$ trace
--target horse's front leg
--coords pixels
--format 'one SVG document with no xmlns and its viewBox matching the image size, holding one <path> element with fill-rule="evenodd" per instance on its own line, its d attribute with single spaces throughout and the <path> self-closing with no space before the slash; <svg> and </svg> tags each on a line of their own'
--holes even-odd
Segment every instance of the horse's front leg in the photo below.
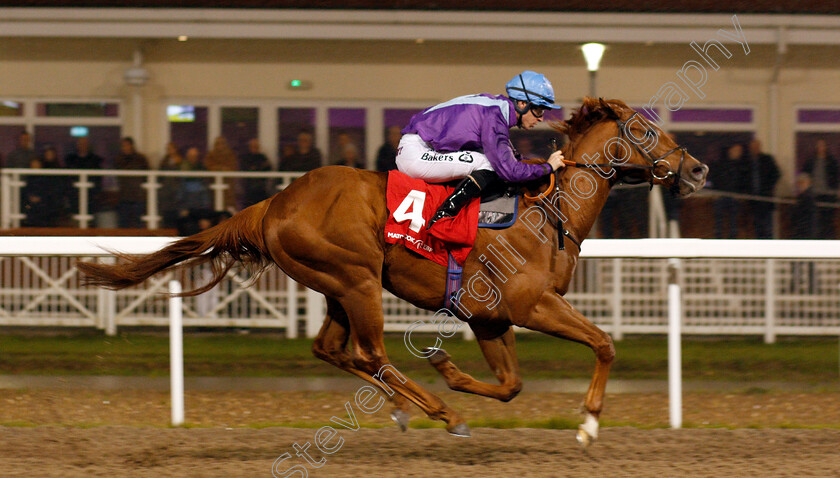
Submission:
<svg viewBox="0 0 840 478">
<path fill-rule="evenodd" d="M 615 349 L 611 337 L 592 323 L 571 305 L 568 301 L 553 290 L 548 290 L 541 296 L 536 305 L 519 325 L 526 328 L 587 345 L 594 351 L 597 361 L 594 374 L 585 399 L 584 406 L 586 415 L 584 423 L 579 427 L 577 438 L 582 445 L 587 446 L 598 436 L 598 421 L 602 408 L 606 385 L 611 364 L 615 355 Z"/>
<path fill-rule="evenodd" d="M 504 402 L 510 401 L 520 392 L 522 385 L 515 349 L 515 336 L 513 330 L 507 325 L 501 335 L 498 330 L 489 330 L 480 326 L 471 326 L 475 332 L 477 341 L 488 364 L 499 380 L 499 385 L 482 382 L 459 370 L 450 360 L 450 356 L 442 349 L 437 349 L 432 355 L 428 357 L 430 362 L 438 372 L 442 375 L 450 389 L 497 399 Z"/>
</svg>

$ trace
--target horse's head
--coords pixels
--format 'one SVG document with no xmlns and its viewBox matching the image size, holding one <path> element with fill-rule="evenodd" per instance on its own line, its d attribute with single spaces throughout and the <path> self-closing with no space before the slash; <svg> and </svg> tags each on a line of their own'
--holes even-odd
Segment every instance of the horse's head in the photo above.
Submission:
<svg viewBox="0 0 840 478">
<path fill-rule="evenodd" d="M 570 119 L 559 124 L 558 129 L 569 136 L 572 148 L 586 144 L 590 148 L 601 145 L 598 155 L 591 155 L 583 161 L 599 165 L 603 171 L 615 170 L 616 174 L 609 173 L 616 179 L 630 183 L 646 182 L 664 185 L 680 196 L 687 196 L 701 189 L 705 184 L 708 167 L 700 162 L 674 141 L 672 137 L 621 101 L 597 99 L 587 97 L 580 108 L 574 112 Z"/>
</svg>

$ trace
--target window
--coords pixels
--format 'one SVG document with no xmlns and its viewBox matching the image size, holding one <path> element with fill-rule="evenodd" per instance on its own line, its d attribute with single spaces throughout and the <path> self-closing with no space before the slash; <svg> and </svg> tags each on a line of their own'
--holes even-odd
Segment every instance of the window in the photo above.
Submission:
<svg viewBox="0 0 840 478">
<path fill-rule="evenodd" d="M 167 116 L 169 124 L 170 139 L 180 150 L 184 151 L 190 147 L 197 147 L 203 152 L 207 152 L 208 118 L 208 107 L 189 105 L 169 105 L 167 108 Z"/>
<path fill-rule="evenodd" d="M 24 113 L 23 108 L 23 104 L 19 102 L 13 101 L 2 101 L 0 104 L 0 117 L 21 117 Z"/>
<path fill-rule="evenodd" d="M 119 105 L 116 103 L 82 103 L 54 102 L 45 103 L 36 103 L 36 116 L 43 117 L 105 117 L 114 118 L 119 117 Z"/>
<path fill-rule="evenodd" d="M 365 141 L 366 133 L 366 108 L 330 108 L 328 112 L 329 132 L 329 164 L 343 164 L 362 168 L 366 167 Z"/>
<path fill-rule="evenodd" d="M 41 154 L 47 146 L 55 147 L 59 158 L 63 160 L 65 156 L 76 151 L 78 137 L 74 136 L 74 130 L 85 128 L 91 151 L 104 158 L 114 158 L 119 152 L 121 132 L 121 126 L 94 126 L 90 125 L 68 126 L 37 125 L 34 129 L 35 142 L 34 147 L 37 154 Z"/>
<path fill-rule="evenodd" d="M 221 135 L 227 139 L 229 145 L 238 156 L 240 156 L 248 152 L 248 142 L 252 139 L 258 137 L 259 117 L 259 110 L 255 107 L 221 107 Z"/>
<path fill-rule="evenodd" d="M 836 159 L 840 157 L 840 108 L 801 108 L 797 110 L 796 157 L 796 171 L 800 170 L 806 160 L 816 155 L 816 143 L 821 140 L 825 142 L 827 155 Z"/>
<path fill-rule="evenodd" d="M 284 158 L 295 152 L 297 144 L 298 135 L 302 132 L 307 132 L 315 135 L 315 108 L 278 108 L 278 158 Z M 317 142 L 317 137 L 313 139 Z"/>
</svg>

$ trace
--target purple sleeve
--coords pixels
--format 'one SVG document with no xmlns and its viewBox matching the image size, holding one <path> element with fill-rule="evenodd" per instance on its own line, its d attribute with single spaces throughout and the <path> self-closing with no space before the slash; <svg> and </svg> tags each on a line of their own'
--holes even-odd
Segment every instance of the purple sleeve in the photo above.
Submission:
<svg viewBox="0 0 840 478">
<path fill-rule="evenodd" d="M 500 118 L 496 120 L 486 121 L 481 131 L 482 144 L 484 151 L 494 170 L 506 182 L 524 182 L 539 178 L 551 172 L 551 166 L 547 164 L 529 164 L 518 161 L 515 157 L 509 138 L 509 128 Z"/>
</svg>

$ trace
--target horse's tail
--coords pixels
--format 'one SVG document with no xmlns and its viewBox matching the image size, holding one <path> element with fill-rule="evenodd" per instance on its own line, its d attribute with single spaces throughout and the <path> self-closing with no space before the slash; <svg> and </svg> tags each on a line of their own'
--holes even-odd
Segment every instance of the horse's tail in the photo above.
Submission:
<svg viewBox="0 0 840 478">
<path fill-rule="evenodd" d="M 116 290 L 136 285 L 144 281 L 156 273 L 178 267 L 191 267 L 210 262 L 214 278 L 209 283 L 199 288 L 184 292 L 180 296 L 194 296 L 207 291 L 219 283 L 236 263 L 241 263 L 254 273 L 258 274 L 271 264 L 271 257 L 264 242 L 262 221 L 270 203 L 270 198 L 240 212 L 216 226 L 177 241 L 154 253 L 137 256 L 115 253 L 122 261 L 115 265 L 81 262 L 77 263 L 77 267 L 84 275 L 83 284 L 103 287 Z"/>
</svg>

